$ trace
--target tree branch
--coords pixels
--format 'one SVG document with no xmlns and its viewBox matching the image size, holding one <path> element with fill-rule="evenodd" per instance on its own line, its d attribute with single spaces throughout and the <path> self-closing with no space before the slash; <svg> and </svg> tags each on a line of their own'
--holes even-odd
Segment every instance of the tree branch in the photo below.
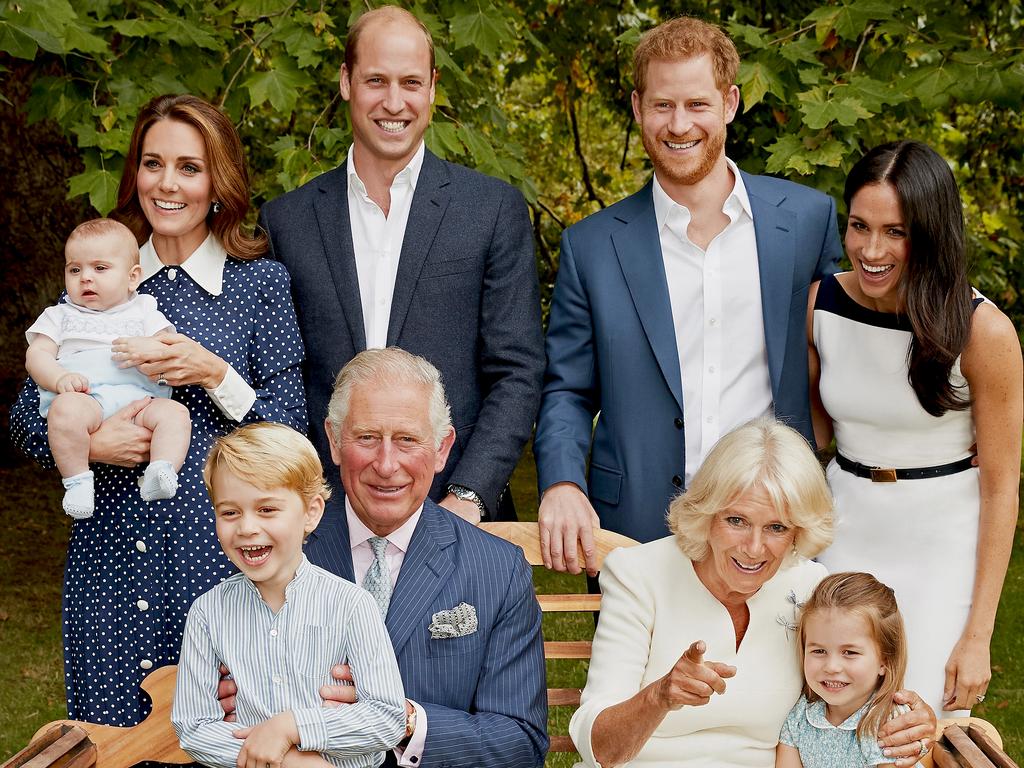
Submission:
<svg viewBox="0 0 1024 768">
<path fill-rule="evenodd" d="M 589 199 L 596 202 L 603 209 L 606 205 L 595 189 L 590 178 L 588 163 L 583 152 L 574 100 L 571 95 L 573 85 L 570 79 L 566 91 L 566 103 L 573 135 L 574 151 L 580 163 L 583 183 L 587 191 Z"/>
</svg>

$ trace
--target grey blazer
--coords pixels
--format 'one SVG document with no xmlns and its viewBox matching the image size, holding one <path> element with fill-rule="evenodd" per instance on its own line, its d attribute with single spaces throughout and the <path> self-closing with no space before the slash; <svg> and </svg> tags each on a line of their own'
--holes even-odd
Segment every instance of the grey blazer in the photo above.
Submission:
<svg viewBox="0 0 1024 768">
<path fill-rule="evenodd" d="M 442 160 L 426 150 L 411 207 L 394 289 L 387 342 L 424 357 L 440 370 L 458 435 L 445 469 L 435 477 L 430 498 L 441 499 L 449 482 L 475 489 L 495 518 L 498 500 L 529 436 L 538 409 L 544 362 L 538 283 L 528 209 L 521 194 L 507 183 Z M 345 163 L 262 207 L 258 223 L 269 235 L 272 256 L 286 265 L 292 277 L 292 293 L 306 350 L 305 381 L 311 436 L 330 477 L 332 464 L 323 422 L 336 374 L 353 356 L 367 347 L 349 219 Z"/>
</svg>

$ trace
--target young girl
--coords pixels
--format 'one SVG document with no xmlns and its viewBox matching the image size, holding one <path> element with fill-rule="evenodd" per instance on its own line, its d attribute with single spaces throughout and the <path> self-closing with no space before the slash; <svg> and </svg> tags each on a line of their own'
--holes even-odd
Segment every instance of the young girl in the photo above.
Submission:
<svg viewBox="0 0 1024 768">
<path fill-rule="evenodd" d="M 892 590 L 867 573 L 846 572 L 832 575 L 821 581 L 802 610 L 799 629 L 800 650 L 805 680 L 803 695 L 790 712 L 781 731 L 775 768 L 816 768 L 866 766 L 893 763 L 897 759 L 885 757 L 875 741 L 878 729 L 886 720 L 907 709 L 893 703 L 893 694 L 902 687 L 907 661 L 903 621 Z"/>
</svg>

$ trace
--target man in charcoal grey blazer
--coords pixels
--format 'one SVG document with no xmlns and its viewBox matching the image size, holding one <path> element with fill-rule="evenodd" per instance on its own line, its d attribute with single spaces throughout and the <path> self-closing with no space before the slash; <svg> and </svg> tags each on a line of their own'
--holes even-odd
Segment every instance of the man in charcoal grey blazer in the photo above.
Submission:
<svg viewBox="0 0 1024 768">
<path fill-rule="evenodd" d="M 362 15 L 349 31 L 340 83 L 353 126 L 353 145 L 346 163 L 262 207 L 259 225 L 269 234 L 271 255 L 285 264 L 291 273 L 293 296 L 307 352 L 305 378 L 311 435 L 326 467 L 331 463 L 323 423 L 335 375 L 355 354 L 369 347 L 398 346 L 427 358 L 442 372 L 457 436 L 446 467 L 436 475 L 430 497 L 471 522 L 515 516 L 505 488 L 537 415 L 544 362 L 538 287 L 528 209 L 520 193 L 505 183 L 443 160 L 425 149 L 422 138 L 429 123 L 436 76 L 429 33 L 414 16 L 391 6 Z"/>
</svg>

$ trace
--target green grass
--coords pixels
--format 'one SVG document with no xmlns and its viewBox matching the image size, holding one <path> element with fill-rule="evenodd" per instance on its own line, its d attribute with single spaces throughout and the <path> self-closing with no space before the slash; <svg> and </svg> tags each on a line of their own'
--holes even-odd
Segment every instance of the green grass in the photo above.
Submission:
<svg viewBox="0 0 1024 768">
<path fill-rule="evenodd" d="M 0 471 L 0 577 L 0 762 L 23 747 L 40 725 L 65 716 L 61 657 L 60 600 L 64 554 L 70 524 L 59 509 L 60 489 L 58 477 L 23 461 Z M 1021 545 L 1024 535 L 1019 525 L 992 646 L 993 677 L 986 702 L 974 711 L 996 725 L 1003 737 L 1007 752 L 1018 759 L 1024 754 L 1024 666 L 1017 665 L 1024 659 L 1024 558 Z M 536 519 L 535 474 L 531 456 L 525 456 L 512 480 L 521 519 Z M 544 631 L 547 639 L 577 639 L 587 637 L 594 629 L 589 615 L 545 616 Z M 587 669 L 583 662 L 548 662 L 549 684 L 554 687 L 583 687 Z M 584 579 L 534 570 L 538 592 L 586 591 Z M 558 708 L 552 712 L 552 733 L 566 733 L 569 711 Z M 547 768 L 569 768 L 576 756 L 550 756 Z"/>
</svg>

